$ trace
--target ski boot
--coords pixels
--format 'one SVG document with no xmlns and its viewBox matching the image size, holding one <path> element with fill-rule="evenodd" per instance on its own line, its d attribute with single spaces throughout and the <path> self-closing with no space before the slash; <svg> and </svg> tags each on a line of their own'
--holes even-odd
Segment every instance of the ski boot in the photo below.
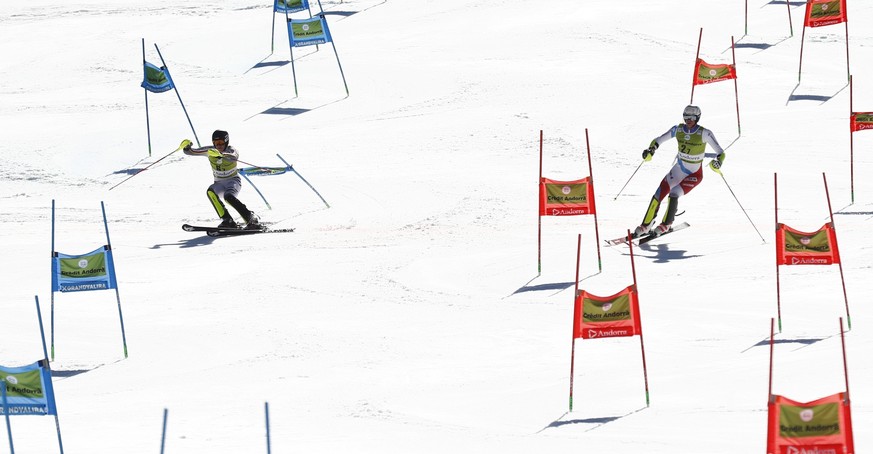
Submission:
<svg viewBox="0 0 873 454">
<path fill-rule="evenodd" d="M 263 226 L 260 223 L 259 218 L 254 212 L 250 212 L 250 216 L 246 223 L 245 230 L 262 230 Z"/>
<path fill-rule="evenodd" d="M 222 217 L 222 221 L 217 227 L 217 228 L 224 229 L 233 229 L 238 228 L 238 226 L 234 220 L 232 218 L 228 217 L 224 217 L 223 219 Z"/>
</svg>

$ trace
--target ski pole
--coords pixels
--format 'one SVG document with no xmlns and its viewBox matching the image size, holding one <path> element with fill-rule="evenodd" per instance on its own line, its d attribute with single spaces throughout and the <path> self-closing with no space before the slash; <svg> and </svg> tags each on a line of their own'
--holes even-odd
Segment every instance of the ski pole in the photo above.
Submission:
<svg viewBox="0 0 873 454">
<path fill-rule="evenodd" d="M 617 200 L 618 197 L 621 193 L 626 187 L 629 183 L 633 177 L 641 167 L 645 160 L 644 160 L 640 162 L 640 163 L 625 184 L 617 194 L 613 200 Z"/>
<path fill-rule="evenodd" d="M 761 238 L 763 243 L 766 243 L 766 241 L 751 219 L 731 188 L 723 174 L 719 169 L 712 169 L 722 177 L 722 179 L 733 197 L 737 202 L 743 212 L 758 234 Z"/>
<path fill-rule="evenodd" d="M 123 180 L 110 188 L 108 189 L 111 190 L 125 182 L 156 164 L 162 160 L 168 157 L 174 153 L 182 149 L 186 144 L 184 140 L 178 148 L 167 154 L 151 164 L 141 169 L 129 177 Z M 190 141 L 187 141 L 187 144 L 190 144 Z"/>
</svg>

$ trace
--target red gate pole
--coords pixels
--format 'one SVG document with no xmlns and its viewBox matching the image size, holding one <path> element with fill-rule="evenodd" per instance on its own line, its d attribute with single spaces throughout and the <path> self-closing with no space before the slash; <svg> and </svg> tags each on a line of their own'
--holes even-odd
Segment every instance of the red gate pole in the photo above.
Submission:
<svg viewBox="0 0 873 454">
<path fill-rule="evenodd" d="M 848 300 L 847 295 L 843 270 L 841 258 L 838 262 L 845 304 L 847 317 L 847 321 L 848 329 L 851 330 L 851 320 L 849 312 Z M 825 188 L 829 211 L 830 217 L 830 224 L 836 234 L 836 229 L 833 218 L 833 215 L 825 173 L 823 172 L 822 174 Z M 838 248 L 838 244 L 834 246 Z M 836 241 L 836 235 L 835 236 L 835 243 Z"/>
<path fill-rule="evenodd" d="M 847 66 L 847 75 L 850 79 L 852 77 L 851 76 L 849 64 L 849 45 L 848 40 L 849 42 L 848 26 L 848 22 L 847 20 L 843 23 L 845 24 L 846 38 L 846 44 Z M 846 13 L 847 15 L 847 12 L 843 12 Z"/>
<path fill-rule="evenodd" d="M 781 316 L 781 304 L 780 283 L 780 279 L 778 257 L 779 249 L 781 246 L 778 241 L 775 241 L 777 250 L 776 272 L 777 300 L 777 317 L 779 330 L 780 334 L 782 329 Z M 774 172 L 774 207 L 776 231 L 778 231 L 780 227 L 778 219 L 778 195 L 777 174 Z"/>
<path fill-rule="evenodd" d="M 847 367 L 846 350 L 844 332 L 843 327 L 842 316 L 839 320 L 840 324 L 840 331 L 842 346 L 842 350 L 844 366 L 844 371 L 846 391 L 846 404 L 850 403 L 849 383 L 848 376 Z"/>
<path fill-rule="evenodd" d="M 803 47 L 805 35 L 805 31 L 806 27 L 804 24 L 801 40 L 800 53 L 799 65 L 798 70 L 798 84 L 800 83 L 801 79 L 802 58 L 803 54 Z"/>
<path fill-rule="evenodd" d="M 537 196 L 539 200 L 537 210 L 538 238 L 538 276 L 541 275 L 541 260 L 542 250 L 541 246 L 542 242 L 542 217 L 540 211 L 540 206 L 542 203 L 541 195 L 542 186 L 542 173 L 543 151 L 543 131 L 540 129 L 539 146 L 539 178 L 537 182 Z"/>
<path fill-rule="evenodd" d="M 735 94 L 736 106 L 737 116 L 738 132 L 738 136 L 741 136 L 740 114 L 738 98 L 738 90 L 737 77 L 734 78 Z M 731 43 L 732 57 L 734 70 L 736 70 L 735 45 L 734 41 L 734 37 L 732 35 L 731 39 L 732 45 Z"/>
<path fill-rule="evenodd" d="M 853 107 L 853 82 L 851 74 L 849 77 L 850 99 L 849 111 L 850 125 L 850 187 L 851 203 L 854 204 L 854 176 L 853 153 L 853 141 L 854 135 L 852 129 L 852 118 L 854 114 Z"/>
<path fill-rule="evenodd" d="M 700 29 L 697 49 L 694 66 L 695 70 L 696 70 L 699 57 L 699 53 L 701 45 L 703 28 L 701 27 Z M 693 104 L 693 100 L 695 84 L 696 79 L 697 75 L 695 71 L 693 71 L 692 86 L 691 95 L 691 99 L 689 104 Z"/>
<path fill-rule="evenodd" d="M 637 313 L 636 315 L 639 319 L 640 331 L 640 340 L 642 360 L 646 401 L 647 408 L 650 403 L 650 398 L 647 374 L 647 369 L 644 346 L 644 342 L 642 330 L 641 314 Z M 634 260 L 632 236 L 629 229 L 627 231 L 628 244 L 630 249 L 630 254 L 632 270 L 634 290 L 638 297 L 637 281 L 636 277 Z M 637 308 L 638 310 L 638 303 Z"/>
<path fill-rule="evenodd" d="M 576 311 L 580 308 L 577 307 L 576 301 L 578 297 L 578 286 L 580 270 L 581 240 L 581 234 L 579 234 L 577 240 L 577 259 L 573 302 L 574 308 L 573 324 L 571 338 L 571 356 L 570 377 L 569 400 L 569 411 L 573 411 L 573 390 L 574 368 L 576 329 L 577 315 Z"/>
<path fill-rule="evenodd" d="M 598 262 L 598 270 L 602 272 L 602 265 L 601 250 L 599 236 L 599 230 L 596 205 L 595 200 L 591 200 L 591 206 L 594 207 L 593 213 L 595 224 L 595 237 L 597 246 Z M 592 195 L 594 195 L 594 181 L 592 163 L 590 144 L 589 139 L 588 130 L 586 127 L 585 132 L 588 159 L 589 175 L 591 180 L 590 184 L 592 185 Z"/>
<path fill-rule="evenodd" d="M 774 333 L 774 320 L 775 319 L 771 318 L 770 337 L 770 349 L 769 372 L 768 400 L 768 401 L 772 398 L 773 366 L 773 362 L 774 340 L 773 341 Z"/>
</svg>

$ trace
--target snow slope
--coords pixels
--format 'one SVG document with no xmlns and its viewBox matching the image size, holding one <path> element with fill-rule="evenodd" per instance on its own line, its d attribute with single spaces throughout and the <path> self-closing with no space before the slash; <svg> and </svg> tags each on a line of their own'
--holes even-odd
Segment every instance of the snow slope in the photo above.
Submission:
<svg viewBox="0 0 873 454">
<path fill-rule="evenodd" d="M 804 5 L 791 1 L 792 38 L 784 2 L 749 2 L 747 35 L 743 6 L 736 2 L 557 0 L 536 4 L 507 0 L 322 0 L 351 95 L 346 97 L 332 46 L 294 50 L 299 97 L 294 95 L 287 36 L 277 23 L 274 52 L 270 54 L 269 4 L 232 0 L 215 4 L 170 0 L 134 4 L 100 0 L 41 1 L 0 3 L 0 124 L 6 151 L 0 174 L 0 219 L 7 258 L 2 277 L 0 365 L 18 367 L 43 356 L 34 305 L 37 294 L 49 337 L 51 206 L 56 203 L 55 250 L 70 254 L 87 252 L 106 242 L 99 203 L 104 201 L 116 262 L 129 357 L 123 358 L 116 303 L 112 291 L 55 295 L 55 360 L 52 365 L 65 453 L 158 452 L 163 409 L 169 409 L 166 452 L 215 453 L 264 452 L 264 402 L 269 402 L 273 452 L 500 452 L 733 453 L 765 450 L 770 320 L 776 316 L 776 268 L 774 264 L 774 172 L 779 174 L 779 220 L 800 230 L 815 231 L 830 218 L 822 177 L 825 173 L 840 244 L 852 323 L 846 342 L 857 452 L 873 447 L 873 366 L 866 358 L 873 344 L 868 230 L 873 216 L 873 135 L 855 134 L 855 203 L 849 182 L 848 92 L 844 25 L 806 30 L 801 84 L 797 78 Z M 599 271 L 593 217 L 543 218 L 542 273 L 537 270 L 536 210 L 539 131 L 544 130 L 544 176 L 570 180 L 588 175 L 585 129 L 592 151 L 600 240 L 619 236 L 639 222 L 653 191 L 671 164 L 676 146 L 669 142 L 629 180 L 650 140 L 682 119 L 701 27 L 701 58 L 711 63 L 731 62 L 730 39 L 735 38 L 741 131 L 739 136 L 732 82 L 696 87 L 693 100 L 727 152 L 723 180 L 707 168 L 704 182 L 679 204 L 691 228 L 635 250 L 651 404 L 646 406 L 638 337 L 577 342 L 574 411 L 568 411 L 570 339 L 577 238 L 583 236 L 579 287 L 605 296 L 632 283 L 628 248 L 604 248 Z M 174 94 L 149 95 L 152 154 L 148 155 L 141 67 L 143 37 L 148 61 L 158 64 L 157 43 L 203 145 L 214 129 L 227 129 L 246 163 L 278 167 L 280 154 L 326 198 L 329 208 L 294 174 L 254 179 L 273 209 L 268 209 L 246 182 L 240 198 L 275 227 L 295 227 L 296 233 L 215 239 L 181 231 L 181 223 L 217 224 L 204 193 L 212 179 L 206 160 L 174 154 L 111 191 L 111 187 L 194 136 Z M 780 268 L 783 331 L 777 336 L 773 392 L 806 402 L 844 390 L 838 318 L 846 316 L 838 266 Z M 873 5 L 849 0 L 849 44 L 855 111 L 873 111 Z M 16 454 L 58 452 L 51 418 L 14 417 L 12 427 Z"/>
</svg>

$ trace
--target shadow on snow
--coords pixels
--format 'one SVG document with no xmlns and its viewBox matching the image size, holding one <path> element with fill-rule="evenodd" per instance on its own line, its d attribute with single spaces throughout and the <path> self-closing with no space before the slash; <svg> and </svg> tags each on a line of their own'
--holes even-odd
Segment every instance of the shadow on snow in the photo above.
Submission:
<svg viewBox="0 0 873 454">
<path fill-rule="evenodd" d="M 608 423 L 613 422 L 643 410 L 648 407 L 643 407 L 620 416 L 602 417 L 563 420 L 563 418 L 570 413 L 566 412 L 557 419 L 536 433 L 539 433 L 551 428 L 556 428 L 568 425 L 585 424 L 593 424 L 594 426 L 585 430 L 586 432 L 599 428 Z"/>
<path fill-rule="evenodd" d="M 819 101 L 822 105 L 836 96 L 846 88 L 848 87 L 848 83 L 844 86 L 831 95 L 800 94 L 795 94 L 795 91 L 800 87 L 800 83 L 798 83 L 789 95 L 786 105 L 793 101 Z"/>
</svg>

